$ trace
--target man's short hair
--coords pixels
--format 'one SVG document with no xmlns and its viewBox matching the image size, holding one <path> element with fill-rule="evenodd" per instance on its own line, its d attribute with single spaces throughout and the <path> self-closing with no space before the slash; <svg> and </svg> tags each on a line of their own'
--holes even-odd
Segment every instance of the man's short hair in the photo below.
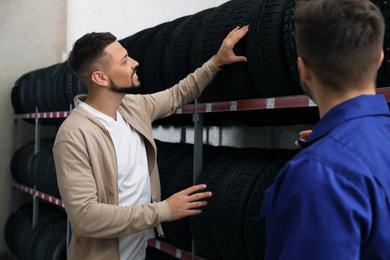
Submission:
<svg viewBox="0 0 390 260">
<path fill-rule="evenodd" d="M 354 84 L 364 80 L 375 80 L 377 75 L 377 67 L 383 47 L 383 43 L 385 27 L 383 16 L 379 8 L 368 0 L 312 0 L 301 5 L 295 12 L 296 32 L 296 36 L 298 56 L 302 58 L 309 66 L 318 78 L 324 85 L 338 89 L 342 89 L 342 86 Z"/>
<path fill-rule="evenodd" d="M 104 49 L 110 44 L 114 42 L 117 38 L 109 32 L 101 32 L 99 33 L 93 32 L 84 35 L 76 41 L 70 54 L 67 62 L 69 66 L 78 77 L 87 85 L 85 81 L 87 81 L 93 71 L 93 64 L 99 59 L 105 55 Z"/>
</svg>

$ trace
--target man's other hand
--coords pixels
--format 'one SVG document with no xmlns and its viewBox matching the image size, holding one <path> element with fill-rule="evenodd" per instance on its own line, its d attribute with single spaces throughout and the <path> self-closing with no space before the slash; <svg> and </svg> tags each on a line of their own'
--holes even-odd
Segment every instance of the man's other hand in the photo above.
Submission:
<svg viewBox="0 0 390 260">
<path fill-rule="evenodd" d="M 207 205 L 207 202 L 203 200 L 212 196 L 211 192 L 198 192 L 203 190 L 207 187 L 204 183 L 199 185 L 195 185 L 184 190 L 174 194 L 170 197 L 166 199 L 170 207 L 172 215 L 172 221 L 180 219 L 189 216 L 198 215 L 203 211 L 199 208 Z"/>
</svg>

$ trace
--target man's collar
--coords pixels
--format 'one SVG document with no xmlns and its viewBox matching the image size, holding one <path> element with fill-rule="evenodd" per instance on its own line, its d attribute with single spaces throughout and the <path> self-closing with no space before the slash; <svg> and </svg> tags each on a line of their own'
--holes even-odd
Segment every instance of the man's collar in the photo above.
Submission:
<svg viewBox="0 0 390 260">
<path fill-rule="evenodd" d="M 362 95 L 355 98 L 346 101 L 334 107 L 325 114 L 323 118 L 317 123 L 309 137 L 306 141 L 301 140 L 297 140 L 301 147 L 301 148 L 305 148 L 326 135 L 330 132 L 336 127 L 340 124 L 344 122 L 355 118 L 368 116 L 379 115 L 390 115 L 389 108 L 383 95 Z"/>
</svg>

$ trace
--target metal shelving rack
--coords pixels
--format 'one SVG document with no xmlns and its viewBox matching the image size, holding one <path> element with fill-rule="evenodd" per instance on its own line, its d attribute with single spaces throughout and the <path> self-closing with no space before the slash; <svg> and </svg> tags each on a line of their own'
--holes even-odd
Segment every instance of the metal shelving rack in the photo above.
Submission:
<svg viewBox="0 0 390 260">
<path fill-rule="evenodd" d="M 230 101 L 203 103 L 199 103 L 196 99 L 194 104 L 184 106 L 176 111 L 175 114 L 193 114 L 194 130 L 194 181 L 201 172 L 202 168 L 203 138 L 203 116 L 208 113 L 259 110 L 293 108 L 313 107 L 317 106 L 307 95 L 297 95 L 295 96 L 290 96 Z M 36 111 L 35 113 L 20 114 L 14 115 L 14 125 L 16 133 L 17 119 L 35 119 L 35 138 L 39 141 L 40 125 L 39 119 L 61 118 L 65 118 L 69 115 L 71 111 L 48 112 L 40 112 Z M 187 260 L 191 259 L 196 260 L 202 260 L 202 258 L 195 256 L 194 251 L 188 252 L 162 241 L 155 239 L 149 239 L 148 244 L 153 247 L 180 259 Z M 31 194 L 35 200 L 37 198 L 44 200 L 64 208 L 64 206 L 61 200 L 48 195 L 29 187 L 13 182 L 13 187 L 27 193 Z M 378 88 L 376 93 L 384 95 L 387 102 L 390 103 L 390 88 Z M 39 152 L 39 142 L 36 142 L 35 152 Z M 36 224 L 36 218 L 32 221 Z M 68 225 L 68 233 L 71 231 Z M 14 145 L 16 140 L 14 134 Z M 37 216 L 36 212 L 33 216 Z M 193 246 L 194 249 L 194 241 Z"/>
</svg>

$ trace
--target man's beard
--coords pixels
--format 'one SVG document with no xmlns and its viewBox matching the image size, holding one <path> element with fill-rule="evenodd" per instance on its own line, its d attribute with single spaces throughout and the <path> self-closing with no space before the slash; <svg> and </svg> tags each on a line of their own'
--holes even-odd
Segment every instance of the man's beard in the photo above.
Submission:
<svg viewBox="0 0 390 260">
<path fill-rule="evenodd" d="M 117 93 L 132 94 L 140 94 L 141 92 L 141 84 L 137 85 L 134 85 L 132 82 L 132 85 L 123 87 L 119 87 L 115 84 L 111 78 L 110 79 L 111 84 L 110 86 L 110 90 Z"/>
</svg>

